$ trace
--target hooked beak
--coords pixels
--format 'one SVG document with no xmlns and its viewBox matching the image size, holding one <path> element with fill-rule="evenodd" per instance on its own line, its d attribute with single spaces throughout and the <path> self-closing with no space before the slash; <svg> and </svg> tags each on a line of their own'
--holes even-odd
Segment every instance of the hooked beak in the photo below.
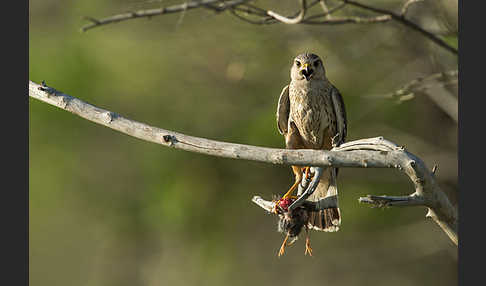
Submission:
<svg viewBox="0 0 486 286">
<path fill-rule="evenodd" d="M 301 73 L 305 78 L 308 82 L 312 76 L 313 73 L 313 69 L 310 68 L 308 63 L 304 63 L 306 64 L 303 64 L 302 68 Z"/>
</svg>

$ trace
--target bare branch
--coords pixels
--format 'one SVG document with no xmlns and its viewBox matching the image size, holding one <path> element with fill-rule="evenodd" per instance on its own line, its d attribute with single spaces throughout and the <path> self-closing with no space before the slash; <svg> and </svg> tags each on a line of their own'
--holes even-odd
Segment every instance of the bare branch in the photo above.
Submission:
<svg viewBox="0 0 486 286">
<path fill-rule="evenodd" d="M 250 4 L 245 4 L 237 7 L 233 7 L 230 11 L 233 15 L 242 20 L 249 23 L 259 25 L 268 25 L 272 24 L 281 23 L 281 22 L 273 17 L 268 15 L 266 10 L 260 8 Z M 309 16 L 304 20 L 298 23 L 305 24 L 317 24 L 322 22 L 311 21 L 309 20 L 325 17 L 337 11 L 347 5 L 345 3 L 341 3 L 341 4 L 330 10 L 326 13 Z M 237 11 L 251 15 L 256 16 L 256 19 L 251 19 L 235 12 Z M 319 0 L 313 2 L 307 6 L 307 10 L 319 3 Z M 294 19 L 301 13 L 299 12 L 291 17 Z M 242 8 L 242 6 L 246 8 Z"/>
<path fill-rule="evenodd" d="M 424 92 L 428 89 L 438 86 L 450 85 L 452 84 L 457 85 L 458 81 L 458 70 L 453 70 L 444 72 L 436 73 L 423 77 L 417 78 L 406 84 L 396 91 L 386 95 L 386 97 L 396 98 L 400 101 L 404 101 L 412 99 L 416 93 Z M 437 106 L 438 106 L 455 121 L 458 122 L 458 101 L 455 97 L 444 92 L 439 93 L 427 92 L 428 97 L 435 102 Z"/>
<path fill-rule="evenodd" d="M 458 74 L 458 70 L 450 70 L 452 71 L 448 71 L 436 73 L 415 79 L 406 84 L 398 90 L 391 94 L 390 96 L 399 96 L 409 92 L 413 90 L 422 90 L 426 88 L 423 83 L 432 81 L 437 80 L 446 80 L 450 78 L 455 78 L 453 79 L 457 80 Z"/>
<path fill-rule="evenodd" d="M 91 21 L 92 23 L 88 25 L 83 26 L 81 29 L 83 32 L 96 27 L 138 18 L 148 18 L 159 15 L 175 13 L 182 12 L 196 8 L 201 8 L 199 7 L 207 8 L 209 7 L 220 12 L 235 6 L 237 6 L 253 0 L 234 0 L 230 1 L 212 0 L 203 0 L 201 1 L 194 1 L 172 6 L 146 10 L 142 10 L 120 14 L 115 15 L 105 18 L 99 20 L 91 17 L 83 17 L 87 20 Z M 214 4 L 219 4 L 219 6 L 215 6 Z"/>
<path fill-rule="evenodd" d="M 49 87 L 44 84 L 40 85 L 29 80 L 29 96 L 60 108 L 91 121 L 137 138 L 147 141 L 178 149 L 226 158 L 250 160 L 275 164 L 294 165 L 324 167 L 395 168 L 406 174 L 413 183 L 415 191 L 412 196 L 423 201 L 420 205 L 428 208 L 427 216 L 432 217 L 437 224 L 444 230 L 452 241 L 457 245 L 458 218 L 456 209 L 438 185 L 433 174 L 419 158 L 397 145 L 380 137 L 351 141 L 334 148 L 330 151 L 320 150 L 296 150 L 269 148 L 223 142 L 190 136 L 175 132 L 155 127 L 128 119 L 116 113 L 100 108 Z"/>
<path fill-rule="evenodd" d="M 323 17 L 328 20 L 332 18 L 331 15 L 336 12 L 340 10 L 346 6 L 346 3 L 342 3 L 331 9 L 328 9 L 327 12 L 322 13 L 324 14 L 318 14 L 310 16 L 307 17 L 304 22 L 305 23 L 313 19 L 319 18 Z"/>
<path fill-rule="evenodd" d="M 369 195 L 366 197 L 360 197 L 359 200 L 360 203 L 364 203 L 371 204 L 376 207 L 381 207 L 379 208 L 394 206 L 423 206 L 425 202 L 421 197 L 415 195 L 405 196 L 377 196 Z"/>
<path fill-rule="evenodd" d="M 407 0 L 407 1 L 403 6 L 401 10 L 401 16 L 405 17 L 407 13 L 409 8 L 415 3 L 421 2 L 424 0 Z"/>
<path fill-rule="evenodd" d="M 435 34 L 424 29 L 415 23 L 405 18 L 407 11 L 412 4 L 421 0 L 408 0 L 401 8 L 401 13 L 396 13 L 392 11 L 375 7 L 352 0 L 341 0 L 343 5 L 335 9 L 328 10 L 327 6 L 323 0 L 317 0 L 309 5 L 306 4 L 307 0 L 299 0 L 301 8 L 299 12 L 291 18 L 283 16 L 273 11 L 264 9 L 248 3 L 254 0 L 232 0 L 228 1 L 218 0 L 203 0 L 187 2 L 182 4 L 155 9 L 142 10 L 115 15 L 100 20 L 90 17 L 84 18 L 92 23 L 81 28 L 82 31 L 86 31 L 92 28 L 118 22 L 139 18 L 148 18 L 159 15 L 182 12 L 183 13 L 188 10 L 198 8 L 204 8 L 213 10 L 217 12 L 222 12 L 230 9 L 230 13 L 242 20 L 252 24 L 271 24 L 275 23 L 296 24 L 327 25 L 345 24 L 352 23 L 358 24 L 379 23 L 387 22 L 391 20 L 395 20 L 407 27 L 418 32 L 422 35 L 448 51 L 456 55 L 458 54 L 458 49 L 450 45 Z M 330 16 L 336 11 L 348 4 L 375 13 L 381 14 L 373 17 L 360 17 L 352 16 L 336 18 Z M 319 2 L 324 11 L 324 14 L 312 15 L 305 19 L 306 11 Z M 237 13 L 236 11 L 243 11 L 258 17 L 258 19 L 250 19 Z M 324 21 L 310 21 L 319 17 L 325 17 Z"/>
<path fill-rule="evenodd" d="M 391 16 L 395 20 L 400 23 L 418 32 L 438 45 L 442 47 L 450 52 L 454 53 L 456 55 L 458 54 L 458 50 L 450 45 L 446 42 L 437 36 L 432 33 L 427 31 L 418 25 L 406 19 L 404 14 L 398 14 L 392 11 L 384 9 L 378 8 L 352 0 L 343 0 L 343 2 L 351 5 L 357 7 L 370 11 L 377 13 L 385 14 Z"/>
<path fill-rule="evenodd" d="M 346 24 L 350 23 L 355 24 L 371 24 L 387 22 L 393 19 L 390 15 L 378 15 L 380 16 L 368 17 L 335 17 L 328 19 L 327 19 L 320 21 L 310 21 L 306 20 L 302 22 L 303 24 L 324 25 L 331 25 Z"/>
<path fill-rule="evenodd" d="M 325 1 L 326 0 L 320 0 L 320 5 L 324 13 L 325 14 L 326 14 L 325 18 L 328 19 L 332 18 L 331 13 L 330 15 L 329 10 Z"/>
<path fill-rule="evenodd" d="M 269 24 L 268 21 L 269 20 L 274 18 L 269 17 L 265 17 L 266 13 L 265 15 L 260 15 L 260 14 L 250 10 L 239 8 L 241 7 L 235 7 L 232 9 L 230 9 L 230 13 L 241 20 L 247 22 L 251 24 L 256 24 L 258 25 Z M 252 14 L 257 15 L 261 17 L 259 20 L 254 20 L 241 15 L 236 12 L 239 11 L 243 12 L 247 14 Z"/>
<path fill-rule="evenodd" d="M 304 18 L 306 11 L 307 7 L 306 6 L 306 0 L 300 0 L 300 3 L 301 9 L 297 17 L 293 18 L 288 18 L 280 15 L 275 12 L 271 11 L 267 11 L 267 15 L 268 15 L 281 22 L 287 24 L 297 24 L 301 22 Z"/>
</svg>

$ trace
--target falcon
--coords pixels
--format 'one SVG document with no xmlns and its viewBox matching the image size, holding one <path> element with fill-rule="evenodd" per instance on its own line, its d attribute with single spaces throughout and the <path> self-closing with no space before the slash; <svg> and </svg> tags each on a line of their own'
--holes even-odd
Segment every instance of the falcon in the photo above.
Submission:
<svg viewBox="0 0 486 286">
<path fill-rule="evenodd" d="M 326 77 L 326 70 L 320 57 L 311 53 L 304 53 L 299 55 L 293 60 L 290 72 L 291 79 L 290 84 L 284 87 L 279 98 L 276 116 L 279 133 L 285 136 L 286 149 L 308 149 L 329 150 L 345 141 L 347 126 L 345 107 L 341 94 L 338 90 Z M 292 194 L 304 178 L 310 178 L 310 166 L 291 166 L 295 178 L 295 182 L 283 197 L 277 201 L 276 207 L 284 206 L 283 210 L 275 210 L 279 215 L 279 231 L 284 232 L 286 236 L 283 242 L 278 255 L 284 254 L 286 245 L 292 244 L 297 238 L 303 226 L 306 230 L 306 245 L 305 254 L 312 255 L 308 230 L 333 232 L 338 231 L 341 221 L 341 215 L 337 199 L 338 195 L 336 181 L 338 169 L 330 167 L 324 170 L 317 187 L 308 200 L 318 207 L 312 208 L 299 208 L 292 212 L 283 211 L 288 204 L 296 199 Z M 319 208 L 319 202 L 323 202 L 327 201 L 325 207 Z"/>
</svg>

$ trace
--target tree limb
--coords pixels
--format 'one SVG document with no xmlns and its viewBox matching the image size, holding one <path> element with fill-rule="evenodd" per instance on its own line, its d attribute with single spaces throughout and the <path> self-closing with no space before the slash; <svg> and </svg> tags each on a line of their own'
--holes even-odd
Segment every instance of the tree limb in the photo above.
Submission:
<svg viewBox="0 0 486 286">
<path fill-rule="evenodd" d="M 405 17 L 409 9 L 412 5 L 412 4 L 416 4 L 414 3 L 425 1 L 423 0 L 408 0 L 402 7 L 400 15 L 404 17 Z"/>
<path fill-rule="evenodd" d="M 399 89 L 384 96 L 386 97 L 397 98 L 400 102 L 412 99 L 416 93 L 424 92 L 428 89 L 436 86 L 457 85 L 458 81 L 458 70 L 452 70 L 450 71 L 436 73 L 415 79 L 404 85 Z M 426 93 L 431 100 L 457 123 L 458 121 L 458 100 L 453 96 L 444 92 L 438 93 L 426 92 Z"/>
<path fill-rule="evenodd" d="M 327 25 L 346 24 L 350 23 L 359 24 L 367 24 L 388 22 L 394 20 L 408 28 L 417 31 L 422 35 L 448 51 L 456 55 L 458 54 L 458 49 L 450 45 L 435 34 L 428 31 L 406 18 L 406 14 L 410 6 L 421 0 L 408 0 L 402 5 L 400 14 L 398 13 L 352 0 L 341 0 L 342 4 L 338 9 L 328 9 L 324 1 L 317 0 L 307 6 L 306 0 L 299 0 L 301 9 L 297 14 L 291 17 L 282 16 L 273 11 L 261 8 L 247 3 L 255 0 L 232 0 L 228 1 L 218 0 L 202 0 L 188 2 L 181 4 L 156 9 L 142 10 L 115 15 L 105 18 L 99 20 L 92 17 L 83 17 L 91 23 L 82 27 L 81 30 L 86 31 L 93 28 L 113 23 L 139 18 L 148 18 L 159 15 L 181 12 L 196 8 L 204 8 L 213 10 L 217 12 L 222 12 L 228 9 L 231 14 L 242 20 L 252 24 L 272 24 L 276 23 L 295 24 Z M 352 6 L 380 14 L 380 15 L 369 17 L 358 17 L 354 16 L 340 17 L 336 18 L 331 16 L 334 12 L 347 5 Z M 320 3 L 324 13 L 306 17 L 306 10 L 318 3 Z M 237 13 L 236 11 L 242 11 L 257 17 L 257 19 L 250 19 Z M 321 21 L 310 21 L 317 17 L 326 17 Z"/>
<path fill-rule="evenodd" d="M 400 14 L 384 9 L 378 8 L 352 0 L 344 0 L 342 1 L 353 6 L 357 7 L 377 13 L 381 13 L 389 16 L 393 19 L 409 28 L 418 32 L 438 45 L 452 53 L 456 55 L 458 54 L 458 50 L 450 45 L 446 42 L 437 36 L 430 32 L 424 29 L 415 23 L 405 18 L 408 8 L 411 3 L 408 1 L 405 3 Z"/>
<path fill-rule="evenodd" d="M 29 80 L 29 96 L 67 111 L 96 123 L 143 140 L 182 150 L 226 158 L 250 160 L 275 164 L 327 167 L 390 168 L 395 168 L 406 174 L 414 184 L 415 192 L 410 196 L 414 198 L 415 205 L 428 207 L 427 216 L 432 218 L 446 233 L 453 242 L 457 245 L 458 216 L 457 211 L 435 181 L 434 175 L 419 158 L 397 145 L 380 137 L 351 141 L 334 148 L 330 151 L 320 150 L 295 150 L 261 147 L 223 142 L 190 136 L 175 132 L 155 127 L 126 118 L 114 112 L 97 107 L 47 86 L 43 83 L 39 85 Z M 380 205 L 385 198 L 375 197 L 368 197 L 368 203 Z M 393 205 L 393 199 L 387 199 L 391 202 L 385 205 Z"/>
<path fill-rule="evenodd" d="M 253 0 L 235 0 L 222 2 L 221 0 L 203 0 L 201 1 L 193 1 L 171 6 L 154 9 L 134 11 L 115 15 L 105 18 L 99 20 L 92 17 L 85 17 L 83 18 L 91 22 L 91 24 L 85 25 L 80 29 L 84 32 L 93 28 L 109 24 L 139 18 L 150 18 L 154 16 L 173 13 L 184 12 L 196 8 L 204 7 L 212 9 L 219 12 L 223 11 L 232 7 L 237 6 Z M 214 4 L 220 4 L 219 6 L 215 6 Z"/>
<path fill-rule="evenodd" d="M 326 2 L 325 4 L 325 0 L 320 0 L 320 5 L 322 9 L 326 15 L 325 18 L 327 19 L 332 18 L 331 14 L 329 12 L 329 7 L 328 9 Z"/>
<path fill-rule="evenodd" d="M 296 24 L 300 23 L 304 19 L 305 15 L 307 9 L 306 0 L 300 0 L 300 3 L 301 9 L 298 15 L 294 18 L 288 18 L 284 16 L 280 15 L 275 12 L 269 10 L 267 13 L 268 15 L 281 22 L 287 24 Z"/>
</svg>

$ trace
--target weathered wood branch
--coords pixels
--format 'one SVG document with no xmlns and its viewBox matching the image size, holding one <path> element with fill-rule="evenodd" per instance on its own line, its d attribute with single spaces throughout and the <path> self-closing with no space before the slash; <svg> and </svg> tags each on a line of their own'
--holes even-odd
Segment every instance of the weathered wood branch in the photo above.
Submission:
<svg viewBox="0 0 486 286">
<path fill-rule="evenodd" d="M 458 216 L 457 210 L 452 204 L 436 182 L 433 172 L 429 171 L 424 162 L 401 147 L 380 137 L 351 141 L 334 148 L 330 151 L 320 150 L 295 150 L 261 147 L 223 142 L 190 136 L 141 123 L 124 117 L 114 112 L 97 107 L 47 86 L 29 81 L 29 96 L 65 110 L 88 120 L 140 139 L 178 149 L 215 156 L 227 158 L 249 160 L 275 164 L 327 167 L 384 168 L 395 168 L 406 174 L 412 182 L 415 190 L 410 197 L 414 199 L 414 205 L 423 206 L 429 208 L 427 216 L 432 218 L 446 233 L 457 246 Z M 384 199 L 370 196 L 367 202 L 380 206 Z M 392 200 L 386 205 L 393 205 Z"/>
</svg>

